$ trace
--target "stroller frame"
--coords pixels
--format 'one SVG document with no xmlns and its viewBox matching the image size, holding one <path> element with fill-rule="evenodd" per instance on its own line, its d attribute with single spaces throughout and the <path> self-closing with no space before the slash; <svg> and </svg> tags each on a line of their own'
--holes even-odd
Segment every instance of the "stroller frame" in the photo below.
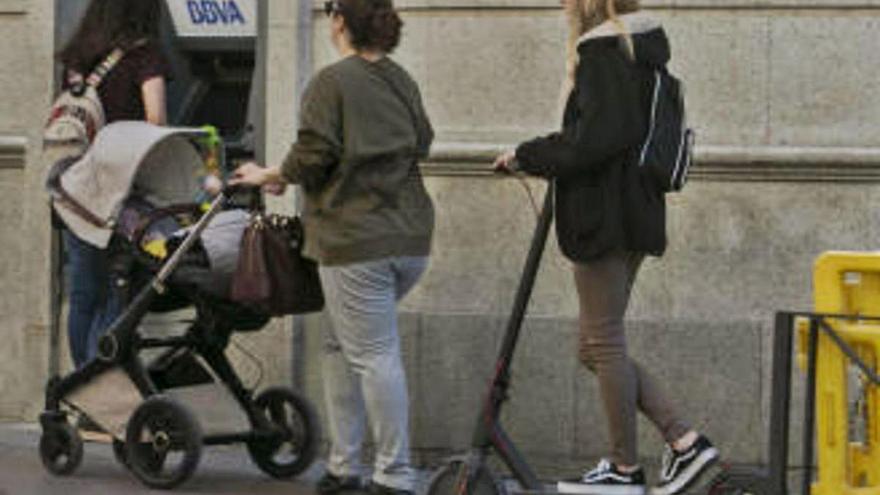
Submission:
<svg viewBox="0 0 880 495">
<path fill-rule="evenodd" d="M 151 279 L 134 296 L 99 341 L 97 357 L 81 368 L 65 376 L 59 376 L 57 360 L 50 364 L 50 377 L 45 392 L 45 409 L 40 415 L 41 428 L 40 453 L 44 465 L 52 474 L 70 475 L 82 461 L 83 443 L 78 431 L 69 422 L 66 406 L 87 417 L 87 413 L 64 399 L 102 375 L 117 370 L 122 371 L 145 400 L 138 405 L 127 421 L 124 438 L 114 435 L 113 446 L 117 459 L 148 487 L 167 489 L 182 483 L 192 475 L 200 458 L 202 445 L 245 443 L 252 458 L 259 468 L 273 477 L 286 478 L 299 474 L 310 466 L 317 453 L 320 435 L 317 415 L 312 405 L 298 393 L 283 387 L 270 388 L 257 395 L 241 381 L 224 351 L 234 327 L 213 317 L 202 318 L 199 300 L 195 301 L 199 315 L 183 335 L 160 338 L 146 338 L 137 331 L 142 319 L 149 313 L 154 302 L 167 291 L 169 279 L 211 221 L 230 199 L 229 191 L 225 191 L 216 197 L 179 246 Z M 143 349 L 167 349 L 165 356 L 180 350 L 197 354 L 224 385 L 244 411 L 250 424 L 250 430 L 218 434 L 204 435 L 193 413 L 182 403 L 162 393 L 139 355 Z M 53 325 L 60 328 L 60 286 L 53 287 Z M 169 453 L 182 453 L 182 460 L 168 472 L 163 470 Z M 287 446 L 294 457 L 279 460 L 276 456 Z M 58 262 L 58 229 L 56 225 L 53 240 Z M 51 345 L 53 354 L 59 355 L 57 337 Z"/>
<path fill-rule="evenodd" d="M 188 236 L 151 282 L 144 287 L 113 323 L 99 342 L 98 357 L 80 369 L 63 378 L 56 376 L 51 379 L 46 391 L 44 416 L 51 416 L 60 409 L 63 398 L 102 373 L 117 366 L 121 367 L 144 396 L 157 395 L 160 391 L 150 378 L 146 369 L 137 357 L 139 350 L 153 348 L 192 348 L 199 352 L 222 380 L 229 385 L 231 392 L 246 411 L 251 422 L 261 427 L 263 431 L 249 435 L 235 435 L 209 436 L 204 438 L 205 444 L 225 444 L 248 440 L 272 432 L 264 417 L 256 412 L 252 406 L 252 393 L 246 389 L 223 352 L 225 348 L 212 345 L 211 339 L 199 338 L 199 332 L 205 331 L 196 321 L 182 337 L 154 338 L 141 338 L 136 329 L 156 298 L 165 292 L 165 283 L 184 256 L 193 246 L 206 226 L 221 208 L 226 199 L 224 195 L 220 195 L 196 225 L 192 234 Z"/>
</svg>

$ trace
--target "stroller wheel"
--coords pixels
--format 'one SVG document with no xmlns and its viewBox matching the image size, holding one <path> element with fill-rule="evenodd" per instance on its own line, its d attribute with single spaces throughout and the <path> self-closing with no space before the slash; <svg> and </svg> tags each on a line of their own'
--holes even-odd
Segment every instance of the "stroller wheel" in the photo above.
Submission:
<svg viewBox="0 0 880 495">
<path fill-rule="evenodd" d="M 248 451 L 253 461 L 262 471 L 276 478 L 288 478 L 301 473 L 311 465 L 316 456 L 320 435 L 319 421 L 313 407 L 307 400 L 288 388 L 278 387 L 266 390 L 257 397 L 254 402 L 258 410 L 267 417 L 275 431 L 272 437 L 264 437 L 247 442 Z"/>
<path fill-rule="evenodd" d="M 58 421 L 44 427 L 39 444 L 39 449 L 42 462 L 48 471 L 59 476 L 69 475 L 75 471 L 82 461 L 83 457 L 83 442 L 77 430 L 65 421 Z"/>
<path fill-rule="evenodd" d="M 123 459 L 121 459 L 142 483 L 151 488 L 168 489 L 175 487 L 189 478 L 195 470 L 200 459 L 202 446 L 202 431 L 192 412 L 182 404 L 168 397 L 159 395 L 148 398 L 134 412 L 128 423 Z"/>
</svg>

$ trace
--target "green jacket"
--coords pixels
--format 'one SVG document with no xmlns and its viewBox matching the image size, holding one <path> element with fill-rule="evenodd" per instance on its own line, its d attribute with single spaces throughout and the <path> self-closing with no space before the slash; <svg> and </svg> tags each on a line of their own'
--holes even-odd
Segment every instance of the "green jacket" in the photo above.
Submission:
<svg viewBox="0 0 880 495">
<path fill-rule="evenodd" d="M 427 256 L 430 251 L 434 222 L 434 209 L 423 183 L 417 160 L 427 157 L 433 137 L 433 130 L 424 109 L 417 85 L 405 70 L 387 57 L 372 63 L 359 56 L 351 56 L 321 70 L 311 81 L 303 97 L 300 126 L 297 139 L 282 165 L 282 173 L 288 182 L 301 185 L 305 193 L 304 223 L 306 234 L 305 255 L 325 265 L 349 264 L 394 256 Z"/>
</svg>

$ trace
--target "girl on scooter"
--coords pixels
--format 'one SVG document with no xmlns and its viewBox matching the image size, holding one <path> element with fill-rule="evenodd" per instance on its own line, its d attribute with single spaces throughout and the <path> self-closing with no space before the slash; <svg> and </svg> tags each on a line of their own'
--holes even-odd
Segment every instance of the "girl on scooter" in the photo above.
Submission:
<svg viewBox="0 0 880 495">
<path fill-rule="evenodd" d="M 624 324 L 624 316 L 639 267 L 646 255 L 662 256 L 666 246 L 664 197 L 661 193 L 647 192 L 642 188 L 626 187 L 634 151 L 638 150 L 646 135 L 655 69 L 663 69 L 670 60 L 670 46 L 664 30 L 657 21 L 639 11 L 639 0 L 561 0 L 570 25 L 570 32 L 562 132 L 524 142 L 515 151 L 498 156 L 494 164 L 498 171 L 519 171 L 556 180 L 556 230 L 562 253 L 573 262 L 573 274 L 579 301 L 579 358 L 598 378 L 611 440 L 611 455 L 577 479 L 558 483 L 558 492 L 587 495 L 645 495 L 646 479 L 637 457 L 636 412 L 640 411 L 649 418 L 668 443 L 658 485 L 651 490 L 652 495 L 672 495 L 684 492 L 719 456 L 708 439 L 691 428 L 682 418 L 650 373 L 627 354 Z"/>
</svg>

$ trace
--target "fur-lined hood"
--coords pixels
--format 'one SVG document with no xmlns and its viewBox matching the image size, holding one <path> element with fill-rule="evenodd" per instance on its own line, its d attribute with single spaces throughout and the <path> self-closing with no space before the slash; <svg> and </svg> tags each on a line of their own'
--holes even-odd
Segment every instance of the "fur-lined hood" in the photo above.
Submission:
<svg viewBox="0 0 880 495">
<path fill-rule="evenodd" d="M 628 33 L 632 36 L 635 50 L 636 62 L 653 67 L 661 67 L 666 65 L 671 57 L 669 41 L 661 24 L 654 18 L 642 12 L 636 12 L 629 14 L 621 15 L 619 19 Z M 590 30 L 580 37 L 578 41 L 579 50 L 592 41 L 619 37 L 620 33 L 615 23 L 609 20 Z"/>
</svg>

